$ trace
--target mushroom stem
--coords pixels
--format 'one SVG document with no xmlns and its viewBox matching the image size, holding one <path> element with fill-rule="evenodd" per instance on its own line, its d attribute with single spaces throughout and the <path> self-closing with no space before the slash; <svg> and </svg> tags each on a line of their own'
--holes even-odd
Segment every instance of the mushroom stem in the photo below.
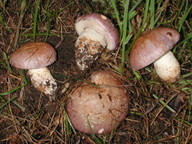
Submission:
<svg viewBox="0 0 192 144">
<path fill-rule="evenodd" d="M 54 79 L 49 70 L 47 67 L 42 67 L 44 68 L 34 69 L 30 69 L 28 72 L 29 75 L 32 83 L 34 87 L 38 89 L 40 91 L 47 95 L 52 95 L 56 92 L 57 86 L 56 80 Z"/>
<path fill-rule="evenodd" d="M 93 62 L 93 61 L 97 59 L 99 55 L 103 50 L 106 46 L 106 41 L 103 35 L 100 33 L 94 30 L 90 29 L 87 29 L 83 31 L 78 38 L 75 45 L 76 47 L 75 56 L 76 54 L 76 61 L 78 66 L 80 70 L 84 70 L 90 66 Z"/>
<path fill-rule="evenodd" d="M 180 76 L 180 65 L 179 63 L 172 52 L 170 51 L 159 59 L 154 62 L 154 66 L 157 74 L 162 80 L 169 82 L 175 82 Z"/>
</svg>

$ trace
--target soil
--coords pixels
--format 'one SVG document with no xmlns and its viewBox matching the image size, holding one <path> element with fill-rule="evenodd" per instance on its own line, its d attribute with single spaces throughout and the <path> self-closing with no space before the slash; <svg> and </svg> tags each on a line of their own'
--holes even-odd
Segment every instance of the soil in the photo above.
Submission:
<svg viewBox="0 0 192 144">
<path fill-rule="evenodd" d="M 52 24 L 51 35 L 46 39 L 44 35 L 36 35 L 36 41 L 45 41 L 52 45 L 57 50 L 57 62 L 48 67 L 58 84 L 58 89 L 53 99 L 37 91 L 32 85 L 28 76 L 26 75 L 28 83 L 27 85 L 12 92 L 0 95 L 0 143 L 18 144 L 33 143 L 44 144 L 59 143 L 72 144 L 92 144 L 99 143 L 98 138 L 102 143 L 119 144 L 170 144 L 178 142 L 181 143 L 185 142 L 187 137 L 188 143 L 192 142 L 192 138 L 190 134 L 192 131 L 191 126 L 192 118 L 190 117 L 189 98 L 190 92 L 181 88 L 185 87 L 192 88 L 188 82 L 192 77 L 181 78 L 180 81 L 171 84 L 161 81 L 155 73 L 152 65 L 137 72 L 142 78 L 137 78 L 131 69 L 127 60 L 125 64 L 125 69 L 123 73 L 118 73 L 117 68 L 121 62 L 121 58 L 120 47 L 112 52 L 105 51 L 86 71 L 80 71 L 76 65 L 74 52 L 77 35 L 74 29 L 74 21 L 81 14 L 91 12 L 90 8 L 95 12 L 100 12 L 100 4 L 93 7 L 93 3 L 85 3 L 78 1 L 74 1 L 72 5 L 70 1 L 51 1 L 51 14 L 57 15 L 55 19 L 50 22 Z M 76 87 L 88 79 L 91 73 L 96 70 L 109 70 L 115 72 L 123 82 L 130 97 L 129 113 L 124 121 L 120 123 L 119 127 L 109 134 L 93 136 L 84 134 L 74 130 L 69 121 L 65 108 L 65 103 L 67 99 Z M 1 34 L 0 37 L 0 53 L 4 53 L 8 56 L 23 43 L 34 40 L 31 36 L 23 36 L 24 34 L 32 33 L 33 19 L 33 15 L 29 9 L 27 10 L 22 24 L 20 30 L 18 41 L 16 47 L 14 47 L 14 42 L 16 35 L 18 16 L 20 10 L 20 6 L 16 1 L 12 1 L 13 3 L 8 2 L 6 12 L 1 10 L 6 23 L 11 30 L 10 30 L 4 25 L 0 25 Z M 0 92 L 1 94 L 24 84 L 21 72 L 17 69 L 13 67 L 11 72 L 6 64 L 6 59 L 0 54 Z M 191 72 L 191 66 L 189 50 L 185 50 L 179 60 L 182 67 L 182 75 Z M 47 21 L 48 21 L 44 15 L 45 2 L 42 2 L 40 17 L 44 18 L 38 24 L 38 32 L 46 33 Z M 174 111 L 170 111 L 161 104 L 161 101 L 167 102 Z M 187 82 L 185 86 L 178 82 Z M 35 5 L 31 1 L 28 5 Z M 62 9 L 69 5 L 68 9 Z M 157 100 L 154 96 L 158 96 Z M 60 9 L 62 12 L 58 12 Z"/>
</svg>

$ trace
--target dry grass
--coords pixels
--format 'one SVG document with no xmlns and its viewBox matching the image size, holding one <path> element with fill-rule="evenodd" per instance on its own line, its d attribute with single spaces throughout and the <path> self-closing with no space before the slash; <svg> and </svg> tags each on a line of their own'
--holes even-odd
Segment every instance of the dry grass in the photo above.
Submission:
<svg viewBox="0 0 192 144">
<path fill-rule="evenodd" d="M 172 84 L 161 81 L 153 70 L 153 65 L 139 71 L 136 75 L 130 68 L 129 63 L 126 59 L 124 72 L 118 74 L 124 82 L 130 95 L 130 102 L 129 113 L 125 121 L 123 121 L 119 127 L 110 134 L 94 136 L 84 134 L 75 130 L 72 126 L 65 110 L 65 102 L 67 98 L 76 86 L 83 80 L 90 75 L 91 72 L 99 68 L 104 69 L 109 69 L 117 72 L 117 68 L 121 63 L 122 55 L 120 46 L 118 50 L 109 53 L 108 57 L 103 55 L 104 58 L 97 61 L 95 65 L 90 70 L 85 73 L 78 73 L 74 60 L 74 43 L 77 36 L 74 29 L 74 21 L 80 15 L 92 12 L 99 12 L 109 16 L 118 28 L 118 23 L 112 6 L 108 4 L 109 0 L 98 1 L 76 0 L 72 1 L 68 0 L 48 0 L 44 1 L 38 0 L 33 1 L 1 0 L 0 5 L 0 93 L 0 143 L 8 143 L 12 144 L 29 143 L 33 144 L 48 143 L 69 143 L 86 143 L 137 144 L 174 144 L 188 144 L 192 143 L 192 68 L 192 53 L 191 49 L 192 45 L 192 12 L 190 8 L 191 1 L 185 0 L 182 2 L 173 0 L 159 1 L 159 8 L 154 15 L 162 13 L 154 27 L 162 25 L 180 29 L 181 39 L 173 50 L 181 65 L 182 69 L 181 78 L 176 82 Z M 45 96 L 34 89 L 31 84 L 27 76 L 23 72 L 9 66 L 7 57 L 22 44 L 31 41 L 46 41 L 52 44 L 56 49 L 58 53 L 58 61 L 50 67 L 51 71 L 59 84 L 59 87 L 56 100 L 51 102 Z M 141 2 L 136 8 L 136 15 L 132 18 L 130 22 L 132 30 L 129 34 L 133 35 L 126 47 L 127 50 L 137 34 L 141 25 L 144 14 L 145 2 Z M 150 13 L 149 13 L 142 31 L 150 29 Z M 119 14 L 123 14 L 123 5 L 118 1 Z M 19 88 L 13 91 L 9 91 L 15 88 Z M 186 18 L 184 16 L 189 12 Z"/>
</svg>

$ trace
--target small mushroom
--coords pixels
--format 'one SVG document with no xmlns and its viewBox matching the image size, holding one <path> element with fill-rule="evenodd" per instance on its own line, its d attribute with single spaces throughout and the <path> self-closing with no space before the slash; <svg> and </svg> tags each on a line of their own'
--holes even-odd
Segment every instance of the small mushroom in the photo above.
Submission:
<svg viewBox="0 0 192 144">
<path fill-rule="evenodd" d="M 51 65 L 52 63 L 56 61 L 56 52 L 54 48 L 49 44 L 44 42 L 31 42 L 23 45 L 12 54 L 11 53 L 10 60 L 10 64 L 15 67 L 17 68 L 24 69 L 28 69 L 28 73 L 30 77 L 31 81 L 35 88 L 42 92 L 46 95 L 53 95 L 55 92 L 57 88 L 57 84 L 56 81 L 51 74 L 47 66 Z"/>
<path fill-rule="evenodd" d="M 138 70 L 143 68 L 147 66 L 152 63 L 154 63 L 154 66 L 157 73 L 162 80 L 169 82 L 175 82 L 180 76 L 180 65 L 176 58 L 174 56 L 172 52 L 170 51 L 173 47 L 178 41 L 180 37 L 180 35 L 175 29 L 163 27 L 160 27 L 155 29 L 148 32 L 145 32 L 142 36 L 138 38 L 130 52 L 130 64 L 132 69 L 134 70 Z"/>
<path fill-rule="evenodd" d="M 97 71 L 93 73 L 88 81 L 93 84 L 84 83 L 76 89 L 74 91 L 67 100 L 66 107 L 69 117 L 74 127 L 78 130 L 85 133 L 90 134 L 94 133 L 97 134 L 105 134 L 110 132 L 117 127 L 120 122 L 124 120 L 127 114 L 128 110 L 129 96 L 126 92 L 126 90 L 123 84 L 115 74 L 111 72 L 107 71 Z"/>
<path fill-rule="evenodd" d="M 75 24 L 75 28 L 79 36 L 77 39 L 75 46 L 76 48 L 75 53 L 77 66 L 78 66 L 80 70 L 84 70 L 88 68 L 98 57 L 105 48 L 109 49 L 107 50 L 112 50 L 116 48 L 119 42 L 119 33 L 110 20 L 105 16 L 101 14 L 95 13 L 91 13 L 93 14 L 89 14 L 81 16 L 77 19 Z"/>
</svg>

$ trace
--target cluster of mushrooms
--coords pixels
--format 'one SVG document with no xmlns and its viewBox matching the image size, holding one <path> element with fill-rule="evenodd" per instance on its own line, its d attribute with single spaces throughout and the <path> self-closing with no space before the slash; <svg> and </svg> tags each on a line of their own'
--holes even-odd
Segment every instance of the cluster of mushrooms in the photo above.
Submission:
<svg viewBox="0 0 192 144">
<path fill-rule="evenodd" d="M 118 126 L 120 122 L 124 120 L 128 112 L 129 95 L 127 93 L 123 83 L 115 72 L 107 71 L 103 71 L 99 70 L 92 73 L 90 77 L 72 92 L 66 103 L 66 108 L 70 119 L 74 127 L 78 130 L 85 133 L 105 134 L 110 132 Z M 174 82 L 180 77 L 180 66 L 178 62 L 171 51 L 170 51 L 180 38 L 179 32 L 171 28 L 160 27 L 143 34 L 137 40 L 130 53 L 130 65 L 133 70 L 139 70 L 149 65 L 154 62 L 154 66 L 157 73 L 162 80 L 169 82 Z M 91 64 L 95 62 L 103 51 L 108 50 L 114 50 L 119 45 L 119 33 L 110 20 L 105 15 L 95 13 L 80 16 L 76 21 L 75 28 L 79 36 L 76 41 L 75 46 L 75 53 L 77 65 L 82 72 L 89 68 Z M 56 61 L 56 51 L 50 44 L 43 42 L 31 42 L 23 45 L 10 56 L 10 64 L 17 68 L 24 69 L 28 69 L 28 74 L 34 87 L 46 95 L 55 95 L 57 88 L 57 83 L 47 67 Z"/>
</svg>

